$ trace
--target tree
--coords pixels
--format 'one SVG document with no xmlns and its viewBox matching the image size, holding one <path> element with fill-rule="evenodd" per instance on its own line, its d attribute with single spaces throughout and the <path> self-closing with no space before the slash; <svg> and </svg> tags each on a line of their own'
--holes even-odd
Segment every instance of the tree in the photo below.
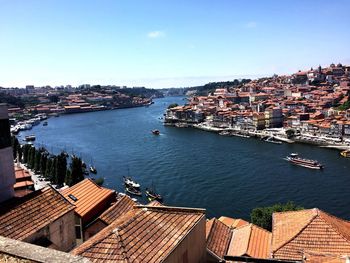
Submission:
<svg viewBox="0 0 350 263">
<path fill-rule="evenodd" d="M 26 164 L 28 163 L 29 155 L 29 150 L 31 146 L 32 145 L 26 144 L 25 143 L 23 150 L 23 163 L 27 163 Z"/>
<path fill-rule="evenodd" d="M 177 103 L 173 103 L 169 105 L 168 108 L 169 109 L 179 106 L 178 105 Z"/>
<path fill-rule="evenodd" d="M 72 184 L 72 174 L 70 169 L 67 169 L 65 180 L 65 184 L 69 186 L 73 185 Z"/>
<path fill-rule="evenodd" d="M 45 176 L 47 161 L 47 152 L 43 152 L 41 155 L 40 162 L 40 173 L 44 178 Z"/>
<path fill-rule="evenodd" d="M 285 204 L 283 204 L 279 203 L 272 206 L 266 207 L 262 207 L 254 208 L 251 213 L 251 221 L 252 223 L 270 231 L 272 230 L 272 215 L 275 211 L 276 212 L 295 211 L 304 209 L 305 208 L 296 205 L 292 202 L 290 201 Z"/>
<path fill-rule="evenodd" d="M 50 176 L 50 172 L 52 165 L 52 159 L 48 157 L 47 158 L 46 164 L 45 167 L 46 165 L 45 169 L 45 173 L 44 175 L 45 179 L 49 180 Z"/>
<path fill-rule="evenodd" d="M 104 178 L 102 177 L 98 177 L 100 178 L 94 179 L 94 181 L 97 185 L 102 186 L 104 182 Z"/>
<path fill-rule="evenodd" d="M 81 158 L 74 156 L 72 159 L 70 166 L 71 174 L 71 181 L 69 186 L 73 185 L 83 180 L 84 178 L 82 163 L 82 162 Z"/>
<path fill-rule="evenodd" d="M 61 154 L 57 156 L 57 160 L 56 175 L 56 184 L 59 186 L 63 186 L 63 184 L 64 184 L 67 171 L 67 155 L 63 152 L 61 152 Z"/>
<path fill-rule="evenodd" d="M 13 158 L 16 159 L 17 155 L 17 153 L 19 142 L 16 136 L 12 136 L 11 138 L 11 142 L 13 151 Z"/>
<path fill-rule="evenodd" d="M 286 134 L 288 139 L 290 139 L 294 136 L 295 132 L 293 129 L 289 129 L 285 131 Z"/>
<path fill-rule="evenodd" d="M 34 168 L 35 172 L 40 172 L 40 167 L 41 153 L 42 155 L 41 149 L 37 149 L 39 150 L 35 150 L 34 166 Z"/>
<path fill-rule="evenodd" d="M 21 162 L 22 161 L 23 149 L 21 145 L 22 144 L 18 144 L 17 149 L 18 157 L 18 161 Z"/>
</svg>

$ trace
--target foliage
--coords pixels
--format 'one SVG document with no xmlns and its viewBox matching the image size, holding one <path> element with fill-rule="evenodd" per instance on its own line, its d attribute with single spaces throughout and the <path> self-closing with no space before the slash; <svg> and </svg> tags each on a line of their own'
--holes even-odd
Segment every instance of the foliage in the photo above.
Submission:
<svg viewBox="0 0 350 263">
<path fill-rule="evenodd" d="M 67 156 L 64 152 L 60 152 L 62 153 L 56 157 L 57 159 L 56 176 L 56 181 L 55 183 L 59 186 L 63 186 L 65 179 L 67 171 Z"/>
<path fill-rule="evenodd" d="M 266 207 L 262 207 L 254 208 L 251 213 L 251 221 L 252 223 L 270 231 L 272 230 L 272 215 L 275 211 L 276 212 L 295 211 L 305 209 L 302 207 L 298 206 L 294 204 L 295 203 L 290 201 L 285 204 L 283 204 L 279 203 L 272 206 Z"/>
<path fill-rule="evenodd" d="M 337 110 L 344 111 L 350 108 L 350 101 L 348 101 L 344 103 L 336 109 L 339 109 Z"/>
<path fill-rule="evenodd" d="M 102 186 L 104 182 L 104 178 L 102 177 L 100 177 L 94 180 L 97 185 Z"/>
<path fill-rule="evenodd" d="M 250 82 L 252 80 L 248 79 L 242 79 L 240 80 L 236 79 L 232 81 L 214 82 L 208 83 L 202 86 L 199 86 L 188 88 L 189 91 L 194 90 L 196 91 L 196 95 L 207 95 L 212 92 L 216 90 L 215 89 L 221 88 L 236 87 Z"/>
<path fill-rule="evenodd" d="M 25 105 L 22 100 L 18 97 L 12 96 L 12 95 L 0 92 L 0 103 L 6 103 L 13 106 L 17 107 L 24 108 Z"/>
<path fill-rule="evenodd" d="M 83 180 L 84 178 L 82 163 L 82 162 L 81 158 L 74 156 L 72 159 L 70 166 L 71 175 L 71 179 L 70 180 L 66 180 L 66 185 L 67 183 L 70 187 L 71 186 Z"/>
<path fill-rule="evenodd" d="M 13 151 L 13 158 L 16 159 L 18 150 L 19 142 L 16 136 L 12 136 L 11 138 L 11 142 Z"/>
<path fill-rule="evenodd" d="M 178 105 L 177 103 L 173 103 L 169 105 L 168 108 L 169 109 L 179 106 Z"/>
<path fill-rule="evenodd" d="M 285 131 L 286 134 L 288 139 L 292 138 L 295 134 L 295 131 L 293 129 L 289 129 Z"/>
</svg>

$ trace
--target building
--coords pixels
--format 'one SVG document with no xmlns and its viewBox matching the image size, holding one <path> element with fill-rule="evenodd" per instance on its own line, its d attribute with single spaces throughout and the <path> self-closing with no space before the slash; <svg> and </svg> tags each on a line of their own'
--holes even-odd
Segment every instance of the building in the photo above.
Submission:
<svg viewBox="0 0 350 263">
<path fill-rule="evenodd" d="M 21 198 L 13 198 L 1 203 L 0 208 L 0 236 L 2 236 L 30 243 L 52 248 L 63 251 L 69 251 L 75 246 L 74 215 L 74 206 L 53 188 L 49 186 L 45 188 L 29 194 Z"/>
<path fill-rule="evenodd" d="M 72 251 L 73 255 L 79 255 L 87 258 L 94 262 L 201 262 L 206 262 L 205 218 L 205 210 L 199 209 L 166 207 L 162 206 L 137 206 L 125 214 L 100 232 Z"/>
<path fill-rule="evenodd" d="M 87 226 L 99 216 L 107 209 L 110 207 L 111 203 L 115 201 L 116 195 L 115 191 L 97 185 L 93 180 L 89 179 L 85 179 L 71 187 L 65 189 L 61 191 L 61 194 L 75 206 L 75 229 L 77 241 L 77 244 L 81 244 L 84 240 L 84 234 Z"/>
<path fill-rule="evenodd" d="M 307 210 L 273 213 L 272 241 L 271 246 L 272 257 L 276 259 L 287 260 L 294 260 L 301 261 L 303 258 L 303 253 L 309 251 L 315 251 L 320 254 L 343 255 L 350 255 L 350 222 L 338 218 L 322 211 L 316 208 Z"/>
<path fill-rule="evenodd" d="M 16 182 L 13 164 L 14 162 L 13 157 L 13 153 L 11 145 L 10 125 L 9 121 L 7 108 L 6 104 L 0 104 L 0 203 L 4 201 L 13 197 L 14 195 L 14 190 L 13 186 Z"/>
<path fill-rule="evenodd" d="M 133 206 L 136 205 L 136 202 L 132 200 L 129 196 L 125 195 L 121 195 L 123 196 L 119 196 L 117 201 L 113 205 L 100 215 L 100 216 L 87 226 L 84 235 L 84 239 L 86 240 L 88 239 L 100 231 L 107 226 L 111 224 L 117 219 L 125 213 L 133 209 Z"/>
<path fill-rule="evenodd" d="M 206 228 L 207 249 L 208 253 L 207 258 L 208 262 L 219 262 L 223 261 L 225 257 L 247 258 L 258 259 L 270 259 L 270 247 L 272 235 L 271 232 L 249 223 L 241 219 L 234 219 L 225 217 L 221 217 L 219 221 L 215 218 L 207 221 Z"/>
</svg>

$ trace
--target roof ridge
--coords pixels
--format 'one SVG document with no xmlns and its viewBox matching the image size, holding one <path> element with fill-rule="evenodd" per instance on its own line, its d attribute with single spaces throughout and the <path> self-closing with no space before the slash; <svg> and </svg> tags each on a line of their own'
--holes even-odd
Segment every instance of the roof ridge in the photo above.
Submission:
<svg viewBox="0 0 350 263">
<path fill-rule="evenodd" d="M 178 212 L 191 213 L 205 213 L 206 211 L 206 209 L 196 208 L 178 207 L 166 206 L 158 206 L 140 205 L 136 205 L 133 207 L 137 208 L 141 208 L 139 209 L 145 208 L 149 210 L 169 211 Z"/>
<path fill-rule="evenodd" d="M 295 239 L 308 225 L 309 227 L 309 225 L 318 215 L 318 211 L 317 213 L 312 215 L 311 219 L 306 223 L 304 227 L 303 227 L 293 236 L 288 240 L 285 241 L 280 244 L 276 249 L 272 250 L 272 248 L 271 247 L 272 253 L 273 253 L 280 249 L 281 247 Z M 310 210 L 315 211 L 315 210 L 316 209 L 316 211 L 318 210 L 317 208 L 316 208 L 311 209 L 299 210 L 300 211 Z M 294 211 L 292 212 L 296 212 L 298 211 Z M 287 212 L 289 212 L 288 210 Z"/>
<path fill-rule="evenodd" d="M 319 208 L 311 208 L 307 209 L 295 210 L 283 211 L 277 212 L 273 212 L 273 214 L 279 214 L 292 213 L 304 211 L 308 211 L 317 209 Z"/>
<path fill-rule="evenodd" d="M 120 243 L 120 247 L 122 248 L 122 253 L 124 258 L 123 259 L 127 262 L 129 262 L 129 256 L 128 258 L 126 247 L 123 241 L 122 237 L 119 233 L 119 227 L 115 227 L 117 228 L 113 229 L 112 233 L 118 236 L 119 238 L 118 242 Z"/>
<path fill-rule="evenodd" d="M 67 199 L 62 195 L 64 194 L 62 194 L 50 184 L 47 185 L 52 189 L 58 194 L 59 194 L 60 197 L 66 202 L 70 205 L 75 208 L 76 206 L 76 205 L 72 203 Z M 48 189 L 47 187 L 46 189 Z M 45 188 L 44 189 L 45 191 Z"/>
<path fill-rule="evenodd" d="M 252 235 L 253 225 L 251 222 L 249 225 L 248 223 L 248 227 L 250 228 L 248 241 L 246 245 L 245 252 L 245 254 L 248 254 L 248 252 L 250 241 Z"/>
</svg>

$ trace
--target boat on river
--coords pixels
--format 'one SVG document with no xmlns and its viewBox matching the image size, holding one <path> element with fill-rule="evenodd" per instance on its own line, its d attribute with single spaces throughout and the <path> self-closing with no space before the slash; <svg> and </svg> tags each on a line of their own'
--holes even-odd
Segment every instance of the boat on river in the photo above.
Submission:
<svg viewBox="0 0 350 263">
<path fill-rule="evenodd" d="M 125 187 L 126 191 L 127 192 L 133 195 L 142 196 L 142 192 L 135 188 L 131 186 L 127 186 Z"/>
<path fill-rule="evenodd" d="M 149 199 L 151 201 L 156 200 L 160 202 L 163 200 L 163 199 L 161 195 L 156 193 L 153 189 L 150 189 L 146 188 L 146 192 L 145 190 L 146 195 Z"/>
<path fill-rule="evenodd" d="M 340 151 L 340 155 L 347 158 L 350 158 L 350 150 L 345 150 L 341 152 Z"/>
<path fill-rule="evenodd" d="M 25 141 L 29 142 L 34 141 L 35 141 L 36 138 L 35 135 L 29 135 L 25 136 Z"/>
<path fill-rule="evenodd" d="M 151 131 L 153 132 L 152 133 L 155 135 L 160 135 L 160 131 L 156 129 Z"/>
<path fill-rule="evenodd" d="M 95 174 L 97 174 L 97 168 L 96 170 L 95 166 L 91 165 L 89 169 L 90 171 L 90 173 Z"/>
<path fill-rule="evenodd" d="M 266 142 L 280 145 L 281 144 L 283 143 L 280 141 L 275 140 L 273 137 L 268 137 L 268 138 L 264 140 Z"/>
<path fill-rule="evenodd" d="M 127 177 L 123 176 L 124 183 L 126 187 L 130 187 L 133 188 L 138 189 L 140 188 L 140 184 L 139 184 L 130 177 Z"/>
<path fill-rule="evenodd" d="M 304 167 L 312 169 L 317 169 L 319 170 L 324 168 L 323 165 L 318 162 L 319 161 L 307 159 L 299 157 L 300 156 L 296 153 L 292 153 L 284 159 L 293 164 Z"/>
</svg>

